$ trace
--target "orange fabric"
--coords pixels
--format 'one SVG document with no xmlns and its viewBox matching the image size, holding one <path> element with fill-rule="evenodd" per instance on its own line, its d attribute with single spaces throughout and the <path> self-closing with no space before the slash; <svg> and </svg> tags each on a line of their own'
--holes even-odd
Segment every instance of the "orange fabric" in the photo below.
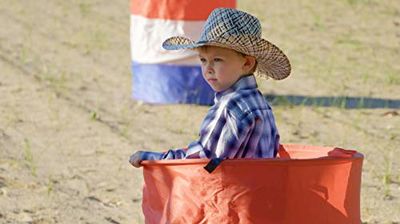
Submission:
<svg viewBox="0 0 400 224">
<path fill-rule="evenodd" d="M 131 0 L 130 8 L 131 14 L 138 15 L 148 18 L 157 19 L 185 20 L 187 21 L 194 20 L 206 20 L 211 11 L 215 8 L 219 7 L 236 8 L 236 0 Z"/>
<path fill-rule="evenodd" d="M 203 168 L 209 160 L 198 159 L 153 161 L 143 161 L 144 184 L 142 206 L 146 223 L 263 223 L 308 223 L 342 223 L 360 223 L 360 195 L 361 173 L 363 156 L 355 151 L 336 148 L 295 145 L 283 145 L 279 151 L 279 158 L 273 159 L 254 159 L 224 160 L 211 175 Z"/>
</svg>

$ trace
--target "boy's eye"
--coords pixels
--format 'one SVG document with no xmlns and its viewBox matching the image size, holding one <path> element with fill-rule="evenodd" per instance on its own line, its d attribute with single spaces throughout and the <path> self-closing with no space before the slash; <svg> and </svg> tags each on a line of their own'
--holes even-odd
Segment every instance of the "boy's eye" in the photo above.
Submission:
<svg viewBox="0 0 400 224">
<path fill-rule="evenodd" d="M 203 63 L 207 62 L 206 61 L 206 59 L 204 58 L 200 58 L 200 62 Z"/>
<path fill-rule="evenodd" d="M 224 60 L 221 58 L 214 58 L 215 63 L 216 62 L 220 62 Z"/>
</svg>

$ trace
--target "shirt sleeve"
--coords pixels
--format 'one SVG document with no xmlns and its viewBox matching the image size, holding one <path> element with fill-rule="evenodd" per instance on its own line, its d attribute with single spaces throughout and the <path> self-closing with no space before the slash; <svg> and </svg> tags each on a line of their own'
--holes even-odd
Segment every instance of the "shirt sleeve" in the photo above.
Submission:
<svg viewBox="0 0 400 224">
<path fill-rule="evenodd" d="M 197 158 L 207 158 L 207 157 L 204 152 L 204 149 L 199 142 L 200 141 L 193 141 L 187 148 L 169 149 L 168 151 L 164 152 L 155 152 L 143 151 L 141 155 L 141 160 L 159 160 L 176 159 Z"/>
<path fill-rule="evenodd" d="M 155 152 L 143 151 L 141 155 L 141 160 L 155 160 L 174 159 L 183 159 L 186 157 L 186 153 L 187 149 L 171 149 L 165 152 Z"/>
<path fill-rule="evenodd" d="M 240 120 L 226 112 L 225 116 L 222 116 L 208 127 L 204 127 L 208 130 L 201 132 L 199 140 L 192 142 L 187 148 L 179 149 L 171 149 L 165 152 L 143 152 L 141 156 L 142 160 L 153 160 L 176 159 L 203 158 L 230 158 L 241 157 L 243 148 L 247 143 L 252 130 L 254 126 L 254 122 L 250 119 L 248 117 Z"/>
</svg>

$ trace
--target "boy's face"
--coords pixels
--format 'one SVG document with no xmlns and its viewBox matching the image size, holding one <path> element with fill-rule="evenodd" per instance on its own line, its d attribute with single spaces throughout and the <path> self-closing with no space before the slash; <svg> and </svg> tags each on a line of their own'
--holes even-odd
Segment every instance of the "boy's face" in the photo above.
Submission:
<svg viewBox="0 0 400 224">
<path fill-rule="evenodd" d="M 242 75 L 246 74 L 246 57 L 233 50 L 225 48 L 212 46 L 206 46 L 208 47 L 199 48 L 198 50 L 201 63 L 202 72 L 204 78 L 212 88 L 214 91 L 219 92 L 223 91 L 232 86 Z"/>
</svg>

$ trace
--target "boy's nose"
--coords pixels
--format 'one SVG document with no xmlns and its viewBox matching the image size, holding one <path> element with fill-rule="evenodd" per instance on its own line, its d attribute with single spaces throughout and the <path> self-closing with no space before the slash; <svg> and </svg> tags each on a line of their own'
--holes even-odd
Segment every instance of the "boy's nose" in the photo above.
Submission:
<svg viewBox="0 0 400 224">
<path fill-rule="evenodd" d="M 210 63 L 206 65 L 206 73 L 209 74 L 213 74 L 213 69 L 211 64 Z"/>
<path fill-rule="evenodd" d="M 214 73 L 212 69 L 207 69 L 206 72 L 207 75 L 213 75 Z"/>
</svg>

